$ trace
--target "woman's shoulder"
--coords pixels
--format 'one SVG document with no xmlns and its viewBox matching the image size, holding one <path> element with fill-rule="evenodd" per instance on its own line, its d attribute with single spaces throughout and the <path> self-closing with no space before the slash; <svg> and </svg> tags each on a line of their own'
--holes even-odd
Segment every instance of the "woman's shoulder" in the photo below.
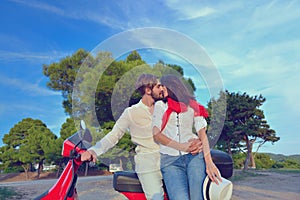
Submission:
<svg viewBox="0 0 300 200">
<path fill-rule="evenodd" d="M 155 105 L 158 106 L 166 106 L 167 103 L 166 102 L 162 100 L 159 100 L 155 102 Z"/>
</svg>

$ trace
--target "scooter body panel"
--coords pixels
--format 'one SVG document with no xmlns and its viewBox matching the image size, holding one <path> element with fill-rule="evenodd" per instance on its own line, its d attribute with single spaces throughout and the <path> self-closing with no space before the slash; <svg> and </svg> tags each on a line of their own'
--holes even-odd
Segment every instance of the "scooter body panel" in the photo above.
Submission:
<svg viewBox="0 0 300 200">
<path fill-rule="evenodd" d="M 59 179 L 57 181 L 48 191 L 38 197 L 35 198 L 35 200 L 52 200 L 54 199 L 59 200 L 63 200 L 67 199 L 67 196 L 73 183 L 74 177 L 75 175 L 74 170 L 74 166 L 73 160 L 69 160 L 67 164 Z"/>
</svg>

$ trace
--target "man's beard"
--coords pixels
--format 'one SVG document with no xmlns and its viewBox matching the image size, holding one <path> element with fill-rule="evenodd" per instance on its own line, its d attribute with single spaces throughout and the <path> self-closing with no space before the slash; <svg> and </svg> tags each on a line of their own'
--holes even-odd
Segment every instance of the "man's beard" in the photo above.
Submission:
<svg viewBox="0 0 300 200">
<path fill-rule="evenodd" d="M 154 100 L 155 102 L 160 100 L 164 99 L 164 93 L 162 92 L 158 95 L 154 95 L 152 91 L 151 96 Z"/>
</svg>

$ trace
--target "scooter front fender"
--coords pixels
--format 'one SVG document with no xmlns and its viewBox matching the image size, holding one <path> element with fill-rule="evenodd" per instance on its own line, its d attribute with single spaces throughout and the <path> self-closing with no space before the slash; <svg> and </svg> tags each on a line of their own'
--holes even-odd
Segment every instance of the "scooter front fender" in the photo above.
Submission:
<svg viewBox="0 0 300 200">
<path fill-rule="evenodd" d="M 74 160 L 69 160 L 66 166 L 61 175 L 55 184 L 47 191 L 38 197 L 35 198 L 35 200 L 54 200 L 52 199 L 59 200 L 66 200 L 67 198 L 71 188 L 72 189 L 74 190 L 74 187 L 72 187 L 72 185 L 76 186 L 73 183 L 73 181 L 77 181 L 76 180 L 74 169 Z"/>
</svg>

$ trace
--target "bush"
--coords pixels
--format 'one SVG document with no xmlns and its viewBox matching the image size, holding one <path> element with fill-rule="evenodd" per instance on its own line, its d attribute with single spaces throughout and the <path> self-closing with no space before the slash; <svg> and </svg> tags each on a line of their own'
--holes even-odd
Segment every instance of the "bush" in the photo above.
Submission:
<svg viewBox="0 0 300 200">
<path fill-rule="evenodd" d="M 275 161 L 271 159 L 271 158 L 268 154 L 262 153 L 257 153 L 255 157 L 256 170 L 257 169 L 268 169 L 272 168 L 272 167 L 275 163 Z"/>
<path fill-rule="evenodd" d="M 233 154 L 233 157 L 234 169 L 240 169 L 244 167 L 244 163 L 246 156 L 244 153 L 235 153 L 237 154 Z"/>
<path fill-rule="evenodd" d="M 268 154 L 260 153 L 256 153 L 255 158 L 256 169 L 267 169 L 272 168 L 275 163 L 275 161 L 271 159 L 271 158 Z M 234 167 L 236 169 L 240 169 L 244 167 L 244 163 L 246 158 L 246 154 L 244 153 L 237 153 L 233 155 Z"/>
<path fill-rule="evenodd" d="M 283 162 L 284 168 L 293 169 L 300 169 L 300 163 L 296 160 L 288 159 Z"/>
<path fill-rule="evenodd" d="M 276 169 L 283 168 L 284 168 L 284 165 L 282 161 L 278 162 L 274 162 L 276 163 L 271 167 Z"/>
<path fill-rule="evenodd" d="M 279 169 L 277 168 L 293 169 L 300 169 L 300 165 L 299 161 L 291 159 L 286 159 L 288 160 L 280 161 L 279 161 L 273 164 L 272 168 L 276 168 Z"/>
<path fill-rule="evenodd" d="M 24 172 L 24 169 L 22 167 L 18 166 L 13 166 L 15 167 L 8 167 L 3 170 L 3 173 L 15 173 Z"/>
</svg>

